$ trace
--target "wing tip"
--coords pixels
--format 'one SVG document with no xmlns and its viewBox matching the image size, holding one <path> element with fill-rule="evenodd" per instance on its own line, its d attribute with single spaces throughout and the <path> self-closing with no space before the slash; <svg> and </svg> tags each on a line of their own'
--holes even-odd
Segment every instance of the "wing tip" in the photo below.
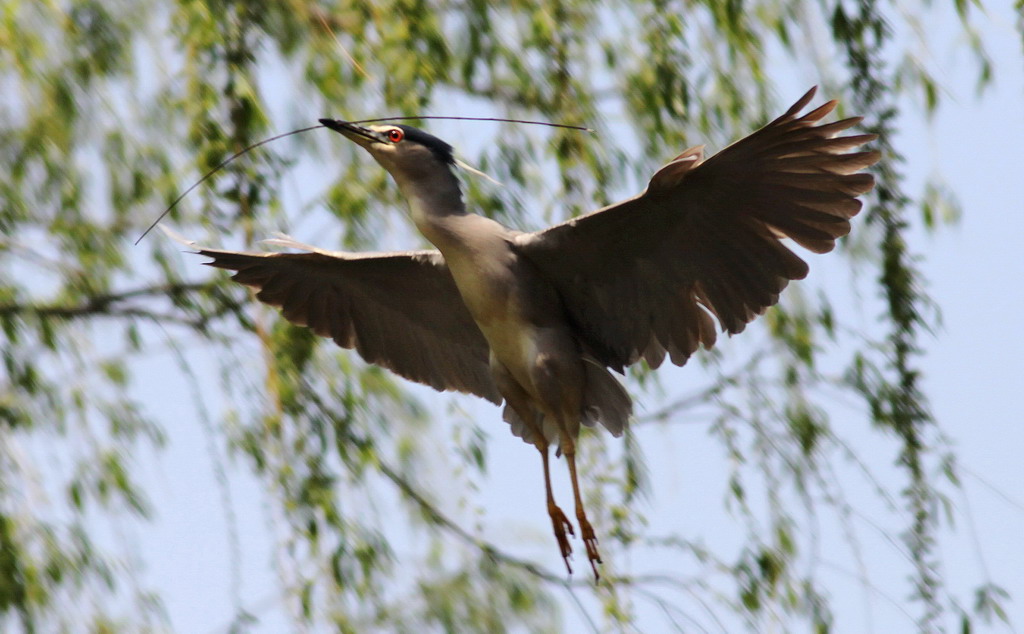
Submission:
<svg viewBox="0 0 1024 634">
<path fill-rule="evenodd" d="M 785 116 L 794 116 L 802 110 L 813 98 L 817 92 L 819 86 L 814 85 L 787 111 Z"/>
</svg>

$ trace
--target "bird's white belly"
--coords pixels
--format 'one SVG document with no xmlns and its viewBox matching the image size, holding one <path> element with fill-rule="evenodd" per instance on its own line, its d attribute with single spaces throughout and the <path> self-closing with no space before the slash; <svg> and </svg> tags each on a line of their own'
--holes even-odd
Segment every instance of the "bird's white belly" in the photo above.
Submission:
<svg viewBox="0 0 1024 634">
<path fill-rule="evenodd" d="M 513 374 L 523 387 L 529 388 L 529 368 L 536 365 L 538 351 L 537 344 L 538 334 L 533 326 L 518 319 L 504 319 L 494 321 L 485 326 L 481 324 L 481 329 L 490 346 L 493 355 Z"/>
<path fill-rule="evenodd" d="M 526 319 L 515 299 L 506 296 L 487 303 L 486 309 L 478 311 L 471 310 L 495 358 L 500 362 L 513 374 L 523 387 L 529 388 L 529 368 L 535 365 L 538 352 L 537 341 L 539 337 L 538 329 Z"/>
<path fill-rule="evenodd" d="M 528 318 L 524 303 L 529 300 L 503 282 L 505 278 L 500 275 L 489 275 L 486 267 L 477 266 L 469 270 L 459 270 L 460 266 L 452 269 L 461 295 L 470 312 L 488 343 L 494 357 L 507 368 L 521 385 L 529 391 L 531 386 L 530 369 L 536 365 L 538 352 L 538 342 L 543 335 L 542 330 Z"/>
<path fill-rule="evenodd" d="M 582 388 L 582 369 L 575 340 L 566 324 L 559 320 L 561 309 L 556 294 L 528 263 L 521 262 L 504 239 L 478 248 L 449 250 L 445 256 L 462 299 L 487 341 L 494 360 L 504 367 L 537 406 L 556 407 L 556 401 L 565 400 L 569 408 Z"/>
</svg>

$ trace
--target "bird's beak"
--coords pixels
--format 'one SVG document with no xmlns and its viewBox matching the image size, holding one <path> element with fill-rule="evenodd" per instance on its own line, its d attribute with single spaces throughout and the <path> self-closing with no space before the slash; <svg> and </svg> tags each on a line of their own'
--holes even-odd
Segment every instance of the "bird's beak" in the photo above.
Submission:
<svg viewBox="0 0 1024 634">
<path fill-rule="evenodd" d="M 371 129 L 360 126 L 356 124 L 334 119 L 322 118 L 318 121 L 328 129 L 338 132 L 350 140 L 365 148 L 372 143 L 386 143 L 386 139 L 382 134 Z"/>
</svg>

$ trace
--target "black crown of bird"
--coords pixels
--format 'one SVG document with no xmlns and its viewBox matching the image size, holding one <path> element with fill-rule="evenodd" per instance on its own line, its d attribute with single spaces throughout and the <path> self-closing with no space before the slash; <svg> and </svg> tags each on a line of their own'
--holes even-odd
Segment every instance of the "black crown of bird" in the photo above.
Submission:
<svg viewBox="0 0 1024 634">
<path fill-rule="evenodd" d="M 548 469 L 551 444 L 568 465 L 579 533 L 597 583 L 601 562 L 597 534 L 586 515 L 576 469 L 576 441 L 581 426 L 602 426 L 616 436 L 623 435 L 632 413 L 632 398 L 613 373 L 642 361 L 654 370 L 666 359 L 681 367 L 698 348 L 712 348 L 720 330 L 733 336 L 775 303 L 788 283 L 808 275 L 808 265 L 789 248 L 792 243 L 819 255 L 832 250 L 863 206 L 859 197 L 874 188 L 874 177 L 862 171 L 881 159 L 878 151 L 857 149 L 877 137 L 872 134 L 839 134 L 862 121 L 860 116 L 820 123 L 838 104 L 833 100 L 801 115 L 816 91 L 812 88 L 781 116 L 705 160 L 702 146 L 688 148 L 657 171 L 642 194 L 536 232 L 516 231 L 466 209 L 453 168 L 452 146 L 418 129 L 398 124 L 361 126 L 407 119 L 394 117 L 353 122 L 331 119 L 257 143 L 226 159 L 175 200 L 146 233 L 189 192 L 239 155 L 277 139 L 326 126 L 363 148 L 389 172 L 408 201 L 413 222 L 437 250 L 384 253 L 332 252 L 282 237 L 268 242 L 300 252 L 248 253 L 197 247 L 210 266 L 234 271 L 233 281 L 255 288 L 257 300 L 279 308 L 284 317 L 405 378 L 436 388 L 470 393 L 504 406 L 502 417 L 516 435 L 541 453 L 547 508 L 562 559 L 571 575 L 573 525 L 555 502 Z M 494 118 L 452 117 L 408 117 L 499 121 L 588 130 L 579 126 Z"/>
</svg>

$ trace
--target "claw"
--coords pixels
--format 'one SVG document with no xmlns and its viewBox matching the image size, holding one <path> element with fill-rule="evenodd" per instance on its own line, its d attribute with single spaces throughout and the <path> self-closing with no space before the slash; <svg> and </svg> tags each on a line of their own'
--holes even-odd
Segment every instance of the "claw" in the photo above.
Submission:
<svg viewBox="0 0 1024 634">
<path fill-rule="evenodd" d="M 603 563 L 597 546 L 598 540 L 594 530 L 584 514 L 580 513 L 578 517 L 582 539 L 585 545 L 589 562 L 592 568 L 595 580 L 595 584 L 600 581 L 600 576 L 596 565 Z"/>
<path fill-rule="evenodd" d="M 566 535 L 566 531 L 570 536 L 575 536 L 573 527 L 561 509 L 557 506 L 553 504 L 549 506 L 549 514 L 551 518 L 555 534 L 560 550 L 562 556 L 567 568 L 568 574 L 572 574 L 572 569 L 569 561 L 572 554 L 572 548 Z"/>
</svg>

